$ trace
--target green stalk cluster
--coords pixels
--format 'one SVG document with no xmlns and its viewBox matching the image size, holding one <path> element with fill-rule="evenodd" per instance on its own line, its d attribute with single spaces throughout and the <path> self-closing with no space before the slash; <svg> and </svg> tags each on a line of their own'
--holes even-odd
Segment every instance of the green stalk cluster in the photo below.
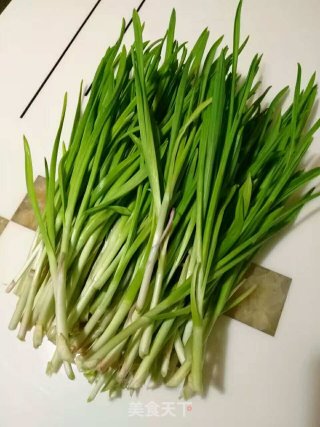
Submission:
<svg viewBox="0 0 320 427">
<path fill-rule="evenodd" d="M 209 31 L 205 29 L 191 50 L 175 39 L 175 11 L 164 37 L 153 42 L 143 40 L 143 31 L 138 14 L 133 12 L 134 43 L 128 52 L 123 45 L 124 23 L 117 44 L 108 48 L 97 69 L 87 104 L 83 106 L 81 88 L 69 145 L 62 147 L 60 161 L 58 156 L 66 105 L 66 96 L 50 163 L 46 165 L 47 198 L 45 212 L 41 214 L 36 198 L 29 145 L 25 139 L 26 178 L 29 195 L 39 226 L 25 269 L 11 285 L 19 299 L 10 324 L 11 329 L 19 328 L 18 337 L 23 340 L 32 329 L 34 347 L 39 347 L 46 336 L 57 346 L 47 369 L 48 374 L 56 372 L 63 366 L 68 376 L 73 379 L 74 364 L 94 385 L 90 400 L 101 390 L 108 390 L 113 394 L 124 388 L 139 389 L 147 379 L 173 387 L 183 384 L 186 392 L 203 393 L 203 366 L 208 336 L 218 317 L 243 300 L 253 289 L 240 293 L 249 263 L 260 247 L 277 232 L 293 222 L 305 203 L 318 196 L 313 188 L 303 192 L 303 187 L 320 174 L 320 167 L 305 171 L 301 162 L 320 123 L 310 124 L 317 91 L 314 74 L 305 88 L 301 89 L 301 69 L 299 65 L 293 100 L 286 110 L 281 106 L 289 88 L 281 90 L 269 104 L 265 99 L 266 91 L 258 96 L 260 84 L 257 78 L 261 56 L 255 55 L 245 76 L 238 74 L 238 58 L 246 43 L 240 43 L 240 3 L 236 13 L 232 51 L 222 46 L 222 37 L 208 47 Z"/>
</svg>

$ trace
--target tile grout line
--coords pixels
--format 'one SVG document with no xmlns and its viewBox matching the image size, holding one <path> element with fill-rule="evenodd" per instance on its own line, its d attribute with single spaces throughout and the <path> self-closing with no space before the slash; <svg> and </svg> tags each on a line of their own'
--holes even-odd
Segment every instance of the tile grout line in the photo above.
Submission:
<svg viewBox="0 0 320 427">
<path fill-rule="evenodd" d="M 23 118 L 45 85 L 55 70 L 58 66 L 65 55 L 79 34 L 82 29 L 86 24 L 94 12 L 101 2 L 103 0 L 98 0 L 88 14 L 76 32 L 63 51 L 56 62 L 47 75 L 23 111 L 20 116 L 20 119 L 24 119 Z"/>
<path fill-rule="evenodd" d="M 67 52 L 81 31 L 92 15 L 102 0 L 98 0 L 90 11 L 70 41 L 61 54 L 58 59 L 45 78 L 25 108 L 20 116 L 21 120 L 23 118 L 45 85 Z"/>
<path fill-rule="evenodd" d="M 132 23 L 132 16 L 126 25 L 124 30 L 124 34 L 125 34 L 131 25 Z M 140 4 L 138 6 L 136 10 L 139 12 L 143 6 L 145 4 L 146 0 L 142 0 Z M 84 96 L 87 96 L 89 93 L 91 89 L 92 85 L 92 82 L 86 90 L 84 94 Z"/>
<path fill-rule="evenodd" d="M 22 119 L 28 111 L 36 99 L 47 82 L 71 46 L 81 31 L 101 2 L 103 0 L 98 0 L 90 11 L 68 44 L 61 54 L 58 59 L 45 78 L 30 100 L 29 102 L 19 117 Z M 137 9 L 139 11 L 142 7 L 146 0 L 142 0 Z M 131 18 L 125 29 L 125 33 L 133 21 Z M 90 85 L 85 94 L 89 93 L 91 86 Z"/>
</svg>

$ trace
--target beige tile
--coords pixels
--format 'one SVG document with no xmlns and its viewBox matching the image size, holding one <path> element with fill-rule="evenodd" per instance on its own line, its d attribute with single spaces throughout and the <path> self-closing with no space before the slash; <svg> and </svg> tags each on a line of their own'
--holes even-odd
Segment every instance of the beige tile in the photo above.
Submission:
<svg viewBox="0 0 320 427">
<path fill-rule="evenodd" d="M 0 216 L 0 236 L 6 227 L 8 223 L 8 220 Z"/>
<path fill-rule="evenodd" d="M 23 200 L 13 216 L 12 221 L 13 221 L 32 230 L 36 230 L 37 224 L 29 198 L 26 196 Z M 46 194 L 45 178 L 38 176 L 35 181 L 35 189 L 41 211 L 43 211 L 45 204 L 45 192 Z"/>
<path fill-rule="evenodd" d="M 246 281 L 241 289 L 242 292 L 256 284 L 256 290 L 250 295 L 238 306 L 228 312 L 229 316 L 270 335 L 275 335 L 280 318 L 285 302 L 290 285 L 291 279 L 280 274 L 257 265 L 253 264 L 249 269 Z"/>
</svg>

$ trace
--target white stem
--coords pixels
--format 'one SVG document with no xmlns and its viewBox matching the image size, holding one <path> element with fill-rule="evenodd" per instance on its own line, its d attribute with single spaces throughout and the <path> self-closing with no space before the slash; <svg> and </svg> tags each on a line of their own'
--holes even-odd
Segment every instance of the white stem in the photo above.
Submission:
<svg viewBox="0 0 320 427">
<path fill-rule="evenodd" d="M 30 288 L 28 296 L 24 310 L 24 312 L 18 334 L 18 338 L 21 340 L 24 340 L 28 329 L 32 313 L 32 309 L 34 304 L 34 300 L 39 286 L 39 281 L 42 271 L 44 263 L 46 256 L 45 252 L 41 251 L 36 259 L 37 268 L 33 277 Z"/>
<path fill-rule="evenodd" d="M 180 336 L 179 333 L 178 333 L 174 342 L 175 351 L 176 351 L 179 361 L 181 365 L 185 362 L 186 359 L 184 346 L 183 344 Z"/>
<path fill-rule="evenodd" d="M 165 194 L 157 222 L 157 226 L 153 238 L 151 250 L 147 261 L 146 266 L 137 301 L 137 310 L 140 311 L 142 310 L 147 296 L 148 291 L 155 264 L 156 263 L 162 239 L 169 206 L 170 199 L 168 194 Z"/>
<path fill-rule="evenodd" d="M 165 350 L 163 360 L 161 366 L 161 374 L 164 379 L 167 376 L 170 362 L 170 360 L 173 348 L 174 340 L 174 336 L 169 342 Z"/>
</svg>

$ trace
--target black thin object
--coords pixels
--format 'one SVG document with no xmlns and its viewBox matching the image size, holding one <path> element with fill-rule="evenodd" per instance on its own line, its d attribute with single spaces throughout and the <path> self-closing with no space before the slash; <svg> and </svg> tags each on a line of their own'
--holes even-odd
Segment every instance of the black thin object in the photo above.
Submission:
<svg viewBox="0 0 320 427">
<path fill-rule="evenodd" d="M 132 18 L 131 18 L 125 27 L 124 31 L 124 35 L 132 24 Z M 90 92 L 92 86 L 92 82 L 86 90 L 84 94 L 84 96 L 87 96 Z M 142 0 L 138 7 L 137 8 L 137 12 L 139 12 L 142 7 L 146 1 L 147 0 Z"/>
<path fill-rule="evenodd" d="M 74 35 L 60 56 L 55 64 L 37 90 L 20 116 L 20 118 L 23 118 L 45 85 L 55 70 L 74 41 L 84 26 L 90 18 L 97 7 L 101 2 L 103 0 L 98 0 L 93 7 Z"/>
<path fill-rule="evenodd" d="M 10 0 L 0 0 L 0 14 L 2 13 L 9 4 L 12 1 Z"/>
</svg>

